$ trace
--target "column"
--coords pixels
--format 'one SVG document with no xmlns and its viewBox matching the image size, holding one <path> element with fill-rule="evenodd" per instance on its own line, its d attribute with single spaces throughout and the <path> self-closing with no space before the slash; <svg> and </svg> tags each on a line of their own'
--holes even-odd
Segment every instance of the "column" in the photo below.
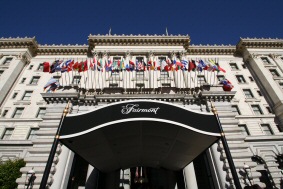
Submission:
<svg viewBox="0 0 283 189">
<path fill-rule="evenodd" d="M 198 189 L 198 187 L 196 179 L 194 167 L 193 162 L 192 162 L 184 168 L 184 175 L 186 186 L 187 189 Z"/>
</svg>

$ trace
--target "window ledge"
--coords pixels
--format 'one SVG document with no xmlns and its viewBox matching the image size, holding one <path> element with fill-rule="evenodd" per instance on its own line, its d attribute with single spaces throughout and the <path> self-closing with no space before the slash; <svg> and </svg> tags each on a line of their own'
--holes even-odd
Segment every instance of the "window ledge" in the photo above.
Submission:
<svg viewBox="0 0 283 189">
<path fill-rule="evenodd" d="M 32 146 L 33 144 L 31 140 L 0 140 L 0 146 L 5 146 L 9 145 L 14 146 L 18 145 L 23 146 Z"/>
<path fill-rule="evenodd" d="M 260 102 L 261 100 L 260 99 L 252 98 L 247 98 L 246 97 L 245 102 Z"/>
<path fill-rule="evenodd" d="M 31 101 L 29 100 L 22 100 L 15 102 L 12 104 L 17 105 L 30 105 L 31 103 Z"/>
<path fill-rule="evenodd" d="M 27 86 L 38 86 L 38 84 L 27 84 Z"/>
<path fill-rule="evenodd" d="M 254 142 L 272 141 L 282 141 L 283 133 L 278 133 L 280 134 L 272 135 L 263 135 L 251 136 L 247 136 L 245 139 L 245 141 Z"/>
<path fill-rule="evenodd" d="M 277 68 L 277 66 L 272 64 L 264 64 L 264 67 L 269 68 Z"/>
<path fill-rule="evenodd" d="M 41 122 L 42 120 L 42 118 L 0 118 L 0 122 Z"/>
<path fill-rule="evenodd" d="M 275 115 L 273 114 L 267 114 L 269 115 L 264 114 L 262 115 L 236 115 L 235 118 L 244 119 L 250 119 L 255 118 L 253 119 L 264 118 L 275 118 Z"/>
</svg>

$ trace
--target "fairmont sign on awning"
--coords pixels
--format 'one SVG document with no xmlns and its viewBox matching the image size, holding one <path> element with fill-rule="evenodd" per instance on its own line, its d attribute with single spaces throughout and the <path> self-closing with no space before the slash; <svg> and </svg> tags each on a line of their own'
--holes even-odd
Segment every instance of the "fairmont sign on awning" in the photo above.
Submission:
<svg viewBox="0 0 283 189">
<path fill-rule="evenodd" d="M 77 114 L 69 114 L 65 119 L 63 123 L 60 135 L 61 142 L 80 155 L 93 165 L 102 171 L 109 172 L 121 168 L 125 168 L 142 165 L 152 167 L 163 167 L 172 170 L 177 170 L 182 168 L 192 161 L 198 155 L 220 138 L 219 130 L 216 119 L 212 113 L 205 113 L 193 111 L 180 106 L 160 101 L 146 100 L 133 100 L 114 103 L 90 111 Z"/>
</svg>

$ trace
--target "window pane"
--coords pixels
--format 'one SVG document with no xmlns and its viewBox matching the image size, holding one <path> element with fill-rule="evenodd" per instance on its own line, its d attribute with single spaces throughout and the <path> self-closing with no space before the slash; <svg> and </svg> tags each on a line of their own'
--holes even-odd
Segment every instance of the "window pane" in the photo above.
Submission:
<svg viewBox="0 0 283 189">
<path fill-rule="evenodd" d="M 243 125 L 239 125 L 239 126 L 241 129 L 241 133 L 246 136 L 249 135 L 250 135 L 250 134 L 246 125 L 245 124 Z"/>
<path fill-rule="evenodd" d="M 238 70 L 238 67 L 236 63 L 230 63 L 231 69 L 234 70 Z"/>
<path fill-rule="evenodd" d="M 38 68 L 38 71 L 43 71 L 43 64 L 40 64 Z"/>
<path fill-rule="evenodd" d="M 0 70 L 0 78 L 1 76 L 4 72 L 3 70 Z"/>
<path fill-rule="evenodd" d="M 10 64 L 10 63 L 12 60 L 12 58 L 6 58 L 6 59 L 3 64 L 4 65 Z"/>
<path fill-rule="evenodd" d="M 25 82 L 26 78 L 22 78 L 21 83 L 23 84 Z"/>
<path fill-rule="evenodd" d="M 37 118 L 41 118 L 45 115 L 46 111 L 46 108 L 40 108 L 38 114 L 37 113 Z"/>
<path fill-rule="evenodd" d="M 272 69 L 270 71 L 273 76 L 278 77 L 279 77 L 279 73 L 276 71 L 278 70 Z"/>
<path fill-rule="evenodd" d="M 14 129 L 12 128 L 7 128 L 5 131 L 5 132 L 2 138 L 4 140 L 9 140 L 12 134 Z"/>
<path fill-rule="evenodd" d="M 243 91 L 247 99 L 248 98 L 253 98 L 254 97 L 250 89 L 244 89 Z"/>
<path fill-rule="evenodd" d="M 255 115 L 261 115 L 262 113 L 262 112 L 259 106 L 257 105 L 253 105 L 251 106 Z"/>
<path fill-rule="evenodd" d="M 40 129 L 36 128 L 31 128 L 28 138 L 28 140 L 32 140 L 36 138 L 36 131 Z"/>
<path fill-rule="evenodd" d="M 218 81 L 220 81 L 224 80 L 224 76 L 222 75 L 218 75 L 217 77 Z"/>
<path fill-rule="evenodd" d="M 39 80 L 40 77 L 36 77 L 38 76 L 34 77 L 33 77 L 30 84 L 37 84 Z"/>
<path fill-rule="evenodd" d="M 78 85 L 80 82 L 81 76 L 74 76 L 73 81 L 72 83 Z"/>
<path fill-rule="evenodd" d="M 6 117 L 6 116 L 8 112 L 8 110 L 4 110 L 2 114 L 2 117 Z"/>
<path fill-rule="evenodd" d="M 236 77 L 239 83 L 245 83 L 246 82 L 243 76 L 241 75 L 237 75 Z"/>
<path fill-rule="evenodd" d="M 17 92 L 13 94 L 12 99 L 15 99 L 18 94 Z"/>
<path fill-rule="evenodd" d="M 32 91 L 29 91 L 25 92 L 24 96 L 23 96 L 22 100 L 30 100 L 31 99 Z"/>
<path fill-rule="evenodd" d="M 263 133 L 266 135 L 272 135 L 273 133 L 270 127 L 271 126 L 267 124 L 263 124 L 261 125 Z"/>
<path fill-rule="evenodd" d="M 20 118 L 23 112 L 24 108 L 16 108 L 16 110 L 14 114 L 13 118 Z"/>
<path fill-rule="evenodd" d="M 235 114 L 240 115 L 240 112 L 237 105 L 232 105 L 232 112 L 237 113 Z"/>
<path fill-rule="evenodd" d="M 263 63 L 268 64 L 270 64 L 270 62 L 268 58 L 266 57 L 261 57 L 261 61 L 262 59 Z"/>
</svg>

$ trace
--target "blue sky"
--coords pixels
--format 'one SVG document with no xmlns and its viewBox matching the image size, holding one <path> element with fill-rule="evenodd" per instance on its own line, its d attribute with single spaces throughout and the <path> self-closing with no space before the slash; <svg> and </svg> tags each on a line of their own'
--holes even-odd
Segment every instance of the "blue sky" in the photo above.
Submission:
<svg viewBox="0 0 283 189">
<path fill-rule="evenodd" d="M 111 26 L 113 34 L 165 34 L 165 29 L 167 26 L 169 34 L 188 34 L 191 38 L 191 44 L 229 44 L 236 45 L 241 37 L 276 38 L 283 38 L 283 0 L 184 0 L 176 0 L 172 1 L 166 0 L 84 0 L 77 1 L 73 0 L 68 1 L 58 0 L 30 0 L 22 1 L 10 0 L 8 1 L 0 0 L 0 37 L 24 37 L 26 36 L 31 37 L 35 36 L 39 44 L 87 44 L 87 39 L 89 34 L 107 34 Z"/>
</svg>

